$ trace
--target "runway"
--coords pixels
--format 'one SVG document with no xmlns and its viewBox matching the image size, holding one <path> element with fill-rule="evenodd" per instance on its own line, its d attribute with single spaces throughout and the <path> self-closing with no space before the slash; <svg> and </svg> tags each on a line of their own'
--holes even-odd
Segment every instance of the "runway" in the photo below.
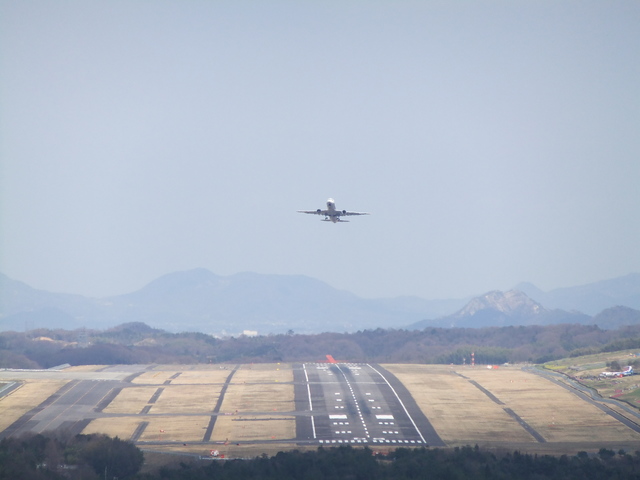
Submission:
<svg viewBox="0 0 640 480">
<path fill-rule="evenodd" d="M 64 429 L 73 434 L 79 434 L 94 419 L 103 416 L 101 410 L 108 404 L 110 395 L 124 387 L 130 386 L 130 379 L 154 367 L 151 365 L 116 365 L 103 367 L 98 371 L 75 371 L 67 369 L 55 370 L 4 370 L 0 372 L 3 379 L 8 381 L 24 379 L 34 380 L 41 379 L 55 379 L 68 380 L 70 381 L 43 402 L 29 411 L 0 433 L 0 439 L 12 436 L 18 436 L 25 433 L 42 433 L 49 430 Z"/>
<path fill-rule="evenodd" d="M 76 434 L 81 432 L 88 423 L 99 415 L 95 408 L 105 396 L 109 394 L 120 382 L 108 381 L 72 380 L 41 404 L 24 415 L 0 434 L 0 438 L 11 436 L 18 436 L 24 433 L 41 433 L 49 430 L 64 429 Z"/>
<path fill-rule="evenodd" d="M 294 380 L 298 386 L 304 378 L 305 389 L 296 388 L 296 405 L 297 411 L 306 402 L 306 408 L 311 414 L 307 417 L 299 417 L 297 425 L 298 440 L 316 441 L 320 444 L 380 444 L 418 446 L 441 446 L 445 445 L 407 391 L 392 374 L 375 364 L 337 363 L 310 363 L 294 366 Z M 306 393 L 307 399 L 299 398 Z"/>
<path fill-rule="evenodd" d="M 296 436 L 289 441 L 304 444 L 380 444 L 418 446 L 441 446 L 445 445 L 404 386 L 389 372 L 376 364 L 330 363 L 293 364 L 295 411 L 282 413 L 296 418 Z M 31 432 L 36 433 L 63 428 L 74 434 L 79 433 L 94 419 L 112 415 L 103 413 L 104 408 L 125 388 L 132 386 L 131 380 L 153 367 L 145 365 L 105 367 L 98 372 L 32 372 L 29 376 L 64 376 L 71 381 L 0 433 L 0 438 Z M 209 413 L 211 420 L 202 441 L 209 442 L 225 393 L 223 387 L 215 409 Z M 227 379 L 225 385 L 232 381 L 234 369 Z M 148 404 L 143 411 L 145 415 L 150 416 Z M 255 412 L 259 415 L 274 412 Z M 172 416 L 190 416 L 183 413 Z M 90 380 L 91 375 L 98 378 Z M 132 439 L 137 440 L 135 433 Z"/>
</svg>

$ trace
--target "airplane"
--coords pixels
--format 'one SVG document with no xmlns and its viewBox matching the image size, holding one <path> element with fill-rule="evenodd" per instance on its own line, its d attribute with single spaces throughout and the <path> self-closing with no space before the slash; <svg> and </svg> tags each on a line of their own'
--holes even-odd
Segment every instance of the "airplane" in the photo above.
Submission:
<svg viewBox="0 0 640 480">
<path fill-rule="evenodd" d="M 348 222 L 348 220 L 343 220 L 339 217 L 343 216 L 364 215 L 369 215 L 369 213 L 359 212 L 349 212 L 345 210 L 336 210 L 334 198 L 329 198 L 326 203 L 327 209 L 325 210 L 319 209 L 312 211 L 298 211 L 298 213 L 314 214 L 319 215 L 323 215 L 326 217 L 321 221 L 330 221 L 334 223 L 341 222 Z"/>
<path fill-rule="evenodd" d="M 633 367 L 632 366 L 628 366 L 621 372 L 603 372 L 599 375 L 602 377 L 621 377 L 625 376 L 634 375 Z"/>
</svg>

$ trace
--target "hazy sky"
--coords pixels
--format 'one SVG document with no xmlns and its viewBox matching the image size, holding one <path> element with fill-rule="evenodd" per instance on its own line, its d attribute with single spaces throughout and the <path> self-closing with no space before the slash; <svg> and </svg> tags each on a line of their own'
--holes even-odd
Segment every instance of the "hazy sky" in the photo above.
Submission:
<svg viewBox="0 0 640 480">
<path fill-rule="evenodd" d="M 131 292 L 166 272 L 203 267 L 223 276 L 245 271 L 311 276 L 364 297 L 415 295 L 427 298 L 461 297 L 530 281 L 543 289 L 576 285 L 640 271 L 640 1 L 395 1 L 0 1 L 0 272 L 41 289 L 98 296 Z M 322 208 L 330 196 L 340 209 L 372 212 L 343 224 L 326 223 L 295 211 Z"/>
</svg>

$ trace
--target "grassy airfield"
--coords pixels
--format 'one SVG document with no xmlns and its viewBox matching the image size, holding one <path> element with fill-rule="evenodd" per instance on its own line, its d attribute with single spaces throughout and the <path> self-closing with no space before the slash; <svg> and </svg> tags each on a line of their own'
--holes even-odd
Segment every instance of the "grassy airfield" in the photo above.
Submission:
<svg viewBox="0 0 640 480">
<path fill-rule="evenodd" d="M 207 455 L 213 448 L 230 457 L 245 457 L 302 447 L 295 445 L 296 430 L 293 373 L 291 364 L 254 364 L 250 365 L 157 365 L 134 378 L 116 393 L 84 429 L 82 433 L 102 433 L 136 441 L 144 449 Z M 596 451 L 602 447 L 640 451 L 640 435 L 590 403 L 552 381 L 515 366 L 489 369 L 485 367 L 395 364 L 383 366 L 403 383 L 444 442 L 449 446 L 478 445 L 489 448 L 504 448 L 543 453 L 574 453 L 581 450 Z M 66 382 L 55 380 L 27 380 L 22 387 L 0 399 L 0 431 L 55 393 Z M 549 367 L 558 372 L 579 372 L 586 378 L 602 371 L 600 364 L 609 360 L 599 357 L 582 359 L 584 365 L 599 365 L 591 369 L 577 370 L 578 358 L 565 362 L 555 362 Z M 636 377 L 628 377 L 610 386 L 611 391 L 622 390 L 640 382 Z M 544 439 L 536 438 L 514 418 L 513 412 Z M 71 367 L 68 371 L 98 371 L 101 367 Z"/>
</svg>

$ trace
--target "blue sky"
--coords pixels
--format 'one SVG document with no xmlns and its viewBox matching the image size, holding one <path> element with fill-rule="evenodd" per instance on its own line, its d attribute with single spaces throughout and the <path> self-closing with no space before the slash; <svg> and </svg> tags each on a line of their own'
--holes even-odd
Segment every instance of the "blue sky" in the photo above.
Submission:
<svg viewBox="0 0 640 480">
<path fill-rule="evenodd" d="M 426 298 L 462 297 L 529 281 L 544 289 L 581 284 L 640 271 L 640 61 L 640 3 L 624 1 L 322 1 L 304 2 L 282 1 L 0 1 L 0 271 L 40 289 L 100 296 L 129 292 L 166 273 L 203 266 L 222 276 L 242 272 L 307 275 L 365 297 L 416 295 Z M 331 224 L 295 211 L 321 208 L 330 196 L 340 209 L 372 212 L 347 224 Z"/>
</svg>

